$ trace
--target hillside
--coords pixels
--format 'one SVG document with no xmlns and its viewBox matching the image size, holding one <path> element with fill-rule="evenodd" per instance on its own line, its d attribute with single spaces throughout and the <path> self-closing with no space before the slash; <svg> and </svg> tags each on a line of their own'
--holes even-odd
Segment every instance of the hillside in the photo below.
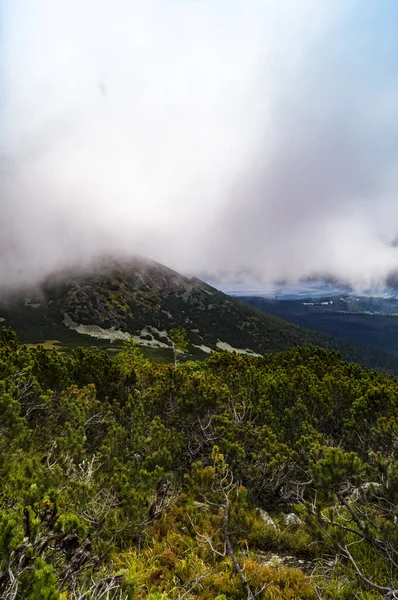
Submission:
<svg viewBox="0 0 398 600">
<path fill-rule="evenodd" d="M 286 350 L 297 345 L 316 345 L 341 351 L 345 358 L 373 368 L 385 368 L 398 373 L 398 360 L 383 353 L 339 342 L 248 306 L 242 302 L 225 294 L 196 278 L 188 278 L 156 262 L 137 258 L 127 262 L 111 260 L 98 262 L 88 270 L 76 269 L 63 272 L 48 278 L 37 290 L 10 298 L 0 306 L 0 317 L 3 325 L 12 326 L 24 343 L 44 343 L 48 346 L 70 349 L 79 345 L 97 345 L 116 348 L 131 335 L 147 352 L 167 359 L 171 359 L 171 341 L 167 333 L 174 327 L 181 327 L 186 331 L 189 342 L 189 357 L 202 358 L 216 347 L 255 354 Z"/>
<path fill-rule="evenodd" d="M 253 296 L 239 298 L 249 305 L 304 327 L 351 342 L 372 348 L 376 351 L 382 351 L 398 357 L 398 302 L 396 298 L 365 297 L 351 296 L 332 296 L 320 298 L 313 298 L 289 300 L 278 300 Z"/>
</svg>

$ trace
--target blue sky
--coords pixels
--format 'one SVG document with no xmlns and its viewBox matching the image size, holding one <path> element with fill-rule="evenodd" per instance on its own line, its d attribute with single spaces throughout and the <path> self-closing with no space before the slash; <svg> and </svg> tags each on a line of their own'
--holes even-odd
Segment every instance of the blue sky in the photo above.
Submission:
<svg viewBox="0 0 398 600">
<path fill-rule="evenodd" d="M 337 277 L 359 287 L 382 286 L 387 275 L 398 267 L 398 249 L 390 243 L 398 237 L 398 35 L 398 2 L 391 0 L 199 0 L 113 0 L 2 0 L 1 7 L 1 89 L 0 120 L 3 129 L 1 154 L 4 195 L 0 221 L 4 235 L 0 280 L 14 284 L 37 279 L 54 269 L 105 253 L 142 253 L 184 271 L 226 281 L 270 282 L 282 279 L 293 281 L 313 275 Z"/>
</svg>

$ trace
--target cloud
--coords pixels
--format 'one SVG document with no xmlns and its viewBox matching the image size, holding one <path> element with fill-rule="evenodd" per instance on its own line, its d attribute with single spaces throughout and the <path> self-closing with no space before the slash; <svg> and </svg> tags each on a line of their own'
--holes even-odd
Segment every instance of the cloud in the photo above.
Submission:
<svg viewBox="0 0 398 600">
<path fill-rule="evenodd" d="M 395 2 L 349 1 L 340 4 L 327 0 L 268 0 L 169 0 L 114 0 L 70 0 L 66 4 L 47 0 L 6 0 L 3 19 L 1 86 L 5 91 L 0 108 L 2 131 L 0 175 L 3 190 L 0 217 L 0 287 L 32 282 L 54 269 L 107 253 L 142 253 L 186 272 L 233 280 L 244 273 L 247 280 L 297 279 L 316 275 L 336 277 L 360 286 L 381 282 L 398 266 L 397 229 L 398 218 L 397 117 L 398 83 L 395 60 L 398 48 L 391 22 L 398 16 Z"/>
</svg>

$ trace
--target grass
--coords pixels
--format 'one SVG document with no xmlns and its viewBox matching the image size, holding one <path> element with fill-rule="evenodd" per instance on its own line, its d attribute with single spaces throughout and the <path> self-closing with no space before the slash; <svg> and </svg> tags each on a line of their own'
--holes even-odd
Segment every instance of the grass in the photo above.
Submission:
<svg viewBox="0 0 398 600">
<path fill-rule="evenodd" d="M 63 343 L 58 340 L 45 340 L 44 342 L 40 343 L 27 343 L 26 345 L 29 347 L 36 347 L 41 346 L 46 349 L 57 349 L 62 350 Z"/>
</svg>

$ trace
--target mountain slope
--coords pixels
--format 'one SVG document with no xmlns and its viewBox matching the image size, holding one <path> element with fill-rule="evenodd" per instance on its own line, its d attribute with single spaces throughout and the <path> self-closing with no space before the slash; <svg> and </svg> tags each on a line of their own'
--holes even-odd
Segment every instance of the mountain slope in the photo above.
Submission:
<svg viewBox="0 0 398 600">
<path fill-rule="evenodd" d="M 127 262 L 103 260 L 89 269 L 69 270 L 47 279 L 40 290 L 23 297 L 14 297 L 0 307 L 0 317 L 5 325 L 13 326 L 24 343 L 54 342 L 68 346 L 117 343 L 133 334 L 136 340 L 154 352 L 170 353 L 171 342 L 167 333 L 175 326 L 184 328 L 190 343 L 189 352 L 192 357 L 203 356 L 217 347 L 261 354 L 272 351 L 285 350 L 298 345 L 318 345 L 328 349 L 339 349 L 347 359 L 357 361 L 367 366 L 397 371 L 398 362 L 383 354 L 362 349 L 307 330 L 274 316 L 252 308 L 236 299 L 228 296 L 196 278 L 188 278 L 158 263 L 142 259 L 135 259 Z"/>
<path fill-rule="evenodd" d="M 335 297 L 331 296 L 320 299 L 292 300 L 276 300 L 258 297 L 242 297 L 241 299 L 252 306 L 293 322 L 303 327 L 307 327 L 317 331 L 350 341 L 370 346 L 393 354 L 398 355 L 398 300 L 394 298 L 368 298 L 352 296 Z"/>
</svg>

